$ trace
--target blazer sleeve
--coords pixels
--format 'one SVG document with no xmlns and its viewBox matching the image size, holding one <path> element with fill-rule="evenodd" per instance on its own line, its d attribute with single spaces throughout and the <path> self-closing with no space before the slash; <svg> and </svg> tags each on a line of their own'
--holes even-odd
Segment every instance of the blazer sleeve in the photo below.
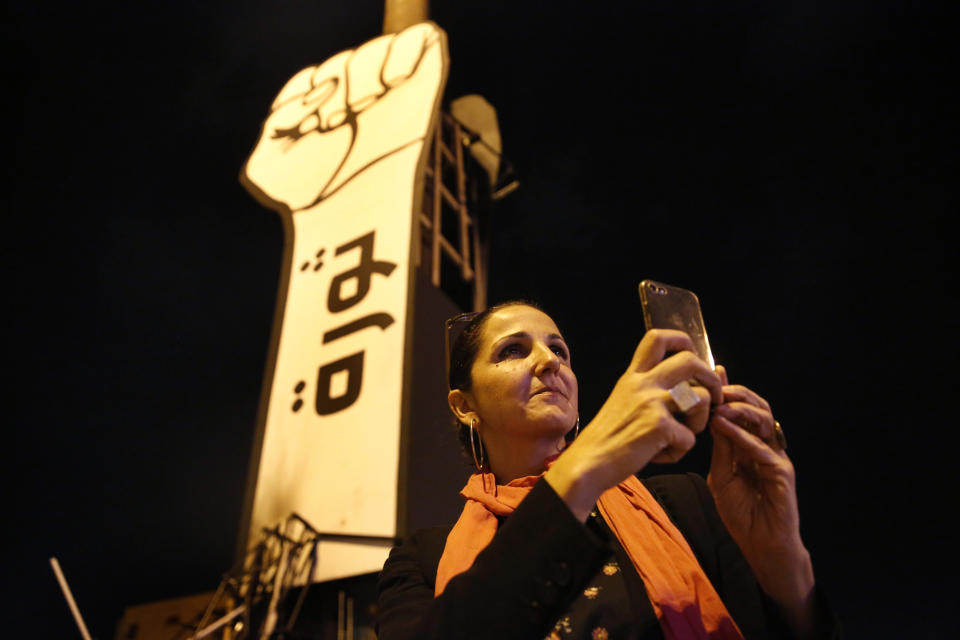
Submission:
<svg viewBox="0 0 960 640">
<path fill-rule="evenodd" d="M 702 567 L 746 639 L 792 640 L 794 635 L 782 616 L 775 602 L 761 590 L 747 561 L 721 520 L 706 482 L 699 474 L 689 473 L 682 475 L 667 475 L 648 478 L 643 481 L 662 505 L 689 543 Z M 816 588 L 817 618 L 816 638 L 824 640 L 840 640 L 841 628 L 837 617 L 818 584 Z"/>
<path fill-rule="evenodd" d="M 413 535 L 391 551 L 378 580 L 378 639 L 384 640 L 493 638 L 526 640 L 545 636 L 583 586 L 597 571 L 610 552 L 608 546 L 579 522 L 547 482 L 539 482 L 498 531 L 490 545 L 480 553 L 469 570 L 451 579 L 441 597 L 434 598 L 436 569 L 449 529 L 429 529 Z"/>
</svg>

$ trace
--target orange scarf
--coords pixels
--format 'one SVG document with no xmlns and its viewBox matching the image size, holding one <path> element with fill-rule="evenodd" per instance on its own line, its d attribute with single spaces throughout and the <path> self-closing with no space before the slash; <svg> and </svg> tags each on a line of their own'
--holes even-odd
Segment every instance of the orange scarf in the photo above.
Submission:
<svg viewBox="0 0 960 640">
<path fill-rule="evenodd" d="M 689 545 L 656 500 L 637 478 L 632 476 L 615 487 L 604 492 L 597 503 L 599 511 L 628 554 L 643 581 L 662 629 L 667 640 L 742 640 L 742 635 L 697 561 Z M 466 500 L 462 514 L 448 536 L 437 570 L 435 597 L 442 593 L 450 579 L 470 568 L 476 557 L 492 540 L 498 528 L 497 516 L 510 515 L 541 477 L 529 476 L 514 480 L 505 485 L 497 485 L 492 473 L 471 475 L 461 494 Z"/>
</svg>

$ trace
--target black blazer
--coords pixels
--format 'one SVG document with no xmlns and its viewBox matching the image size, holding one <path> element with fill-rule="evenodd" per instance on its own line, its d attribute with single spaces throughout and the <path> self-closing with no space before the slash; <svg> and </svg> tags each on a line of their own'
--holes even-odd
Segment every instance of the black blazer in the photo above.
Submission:
<svg viewBox="0 0 960 640">
<path fill-rule="evenodd" d="M 433 598 L 437 567 L 451 526 L 420 530 L 392 550 L 378 579 L 378 639 L 383 640 L 481 638 L 536 640 L 544 638 L 581 590 L 609 556 L 612 546 L 577 520 L 548 483 L 540 481 L 500 528 L 489 546 L 481 552 L 469 570 L 451 580 L 440 598 Z M 687 540 L 705 572 L 747 640 L 792 637 L 773 603 L 760 590 L 749 566 L 722 523 L 705 482 L 697 474 L 655 476 L 643 481 Z M 623 571 L 635 619 L 635 638 L 664 638 L 639 574 Z M 818 594 L 820 637 L 839 638 L 839 628 L 830 609 Z M 620 567 L 633 567 L 626 555 L 618 559 Z M 617 543 L 612 549 L 624 554 Z"/>
</svg>

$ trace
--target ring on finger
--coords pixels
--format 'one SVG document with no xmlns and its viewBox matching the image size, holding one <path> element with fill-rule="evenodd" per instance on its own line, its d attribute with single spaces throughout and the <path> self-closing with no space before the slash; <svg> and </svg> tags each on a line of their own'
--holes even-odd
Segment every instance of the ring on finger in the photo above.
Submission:
<svg viewBox="0 0 960 640">
<path fill-rule="evenodd" d="M 774 421 L 774 434 L 776 442 L 780 450 L 787 450 L 787 442 L 783 431 L 781 425 L 778 421 Z"/>
<path fill-rule="evenodd" d="M 689 382 L 684 381 L 675 385 L 668 390 L 669 393 L 681 413 L 685 413 L 701 402 L 701 397 L 694 391 Z"/>
</svg>

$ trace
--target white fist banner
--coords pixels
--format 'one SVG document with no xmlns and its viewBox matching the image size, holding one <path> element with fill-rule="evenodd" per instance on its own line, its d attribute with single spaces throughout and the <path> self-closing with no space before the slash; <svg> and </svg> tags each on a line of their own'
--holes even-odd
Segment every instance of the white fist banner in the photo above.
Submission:
<svg viewBox="0 0 960 640">
<path fill-rule="evenodd" d="M 322 533 L 378 537 L 384 541 L 322 543 L 317 579 L 322 580 L 379 570 L 396 532 L 397 490 L 405 359 L 412 290 L 414 233 L 418 220 L 426 148 L 444 86 L 448 65 L 445 33 L 428 21 L 373 40 L 294 74 L 277 96 L 254 149 L 241 173 L 241 182 L 257 199 L 283 216 L 286 235 L 283 271 L 254 457 L 253 482 L 248 498 L 246 542 L 255 543 L 264 527 L 274 526 L 295 511 Z"/>
</svg>

